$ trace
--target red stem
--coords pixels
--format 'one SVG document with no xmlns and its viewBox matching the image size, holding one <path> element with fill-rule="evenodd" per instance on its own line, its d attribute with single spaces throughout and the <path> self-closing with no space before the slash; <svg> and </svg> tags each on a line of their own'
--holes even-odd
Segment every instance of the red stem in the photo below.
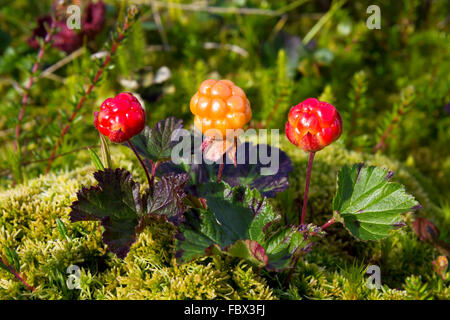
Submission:
<svg viewBox="0 0 450 320">
<path fill-rule="evenodd" d="M 398 122 L 400 118 L 403 114 L 403 107 L 398 110 L 397 114 L 392 121 L 392 122 L 380 138 L 379 142 L 377 144 L 373 149 L 373 153 L 376 153 L 379 149 L 383 148 L 384 151 L 385 147 L 385 142 L 391 132 L 394 128 L 396 123 Z"/>
<path fill-rule="evenodd" d="M 41 62 L 46 50 L 46 46 L 51 42 L 54 32 L 56 28 L 56 18 L 52 16 L 51 24 L 47 33 L 44 39 L 44 43 L 40 43 L 40 48 L 38 52 L 36 60 L 32 68 L 31 75 L 26 85 L 21 101 L 21 106 L 18 117 L 18 121 L 15 130 L 14 150 L 17 152 L 19 147 L 19 142 L 21 127 L 21 123 L 24 117 L 30 91 L 36 77 L 36 74 L 39 69 Z"/>
<path fill-rule="evenodd" d="M 153 161 L 151 161 L 152 167 L 151 178 L 150 183 L 150 187 L 153 187 L 154 183 L 155 173 L 156 175 L 156 169 L 158 168 L 159 164 L 159 162 L 153 163 Z"/>
<path fill-rule="evenodd" d="M 15 269 L 11 266 L 6 265 L 6 266 L 13 275 L 27 287 L 27 289 L 33 292 L 35 291 L 35 288 L 27 283 L 19 273 L 17 273 Z"/>
<path fill-rule="evenodd" d="M 137 152 L 134 146 L 131 142 L 132 141 L 127 141 L 128 144 L 133 151 L 140 163 L 145 172 L 150 189 L 151 189 L 153 185 L 154 175 L 156 169 L 156 165 L 153 165 L 153 162 L 152 165 L 152 175 L 151 179 L 150 176 L 146 167 L 143 161 Z"/>
<path fill-rule="evenodd" d="M 315 152 L 310 152 L 309 156 L 307 174 L 306 178 L 306 182 L 304 196 L 302 211 L 301 216 L 300 224 L 303 225 L 305 220 L 307 206 L 309 189 L 310 180 L 313 162 L 315 154 Z"/>
<path fill-rule="evenodd" d="M 336 222 L 333 216 L 331 219 L 330 219 L 323 225 L 322 226 L 320 229 L 322 230 L 320 231 L 323 231 L 331 225 L 335 223 Z"/>
<path fill-rule="evenodd" d="M 225 153 L 222 160 L 222 163 L 220 163 L 219 168 L 217 179 L 217 182 L 220 183 L 221 181 L 223 171 L 224 167 L 224 164 L 226 160 L 226 153 Z"/>
<path fill-rule="evenodd" d="M 128 17 L 126 15 L 123 27 L 121 31 L 113 42 L 112 46 L 108 55 L 91 83 L 88 88 L 83 94 L 83 95 L 72 114 L 66 125 L 62 131 L 58 140 L 53 150 L 51 155 L 46 169 L 47 174 L 50 170 L 53 162 L 57 151 L 61 145 L 63 139 L 66 134 L 69 130 L 71 124 L 75 118 L 78 112 L 84 104 L 90 94 L 99 80 L 101 76 L 111 60 L 111 58 L 115 53 L 118 47 L 118 45 L 123 38 L 125 33 L 129 27 L 128 21 Z"/>
</svg>

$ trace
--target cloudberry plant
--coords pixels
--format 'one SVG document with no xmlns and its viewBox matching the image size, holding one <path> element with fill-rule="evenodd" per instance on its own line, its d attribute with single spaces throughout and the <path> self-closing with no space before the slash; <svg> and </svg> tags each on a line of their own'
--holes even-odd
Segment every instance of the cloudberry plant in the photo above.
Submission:
<svg viewBox="0 0 450 320">
<path fill-rule="evenodd" d="M 314 98 L 309 98 L 291 108 L 285 128 L 287 138 L 290 142 L 308 152 L 310 152 L 302 212 L 299 222 L 303 225 L 305 219 L 307 204 L 310 178 L 313 161 L 316 152 L 322 149 L 339 138 L 342 132 L 342 119 L 339 113 L 334 106 L 328 103 L 320 101 Z"/>
<path fill-rule="evenodd" d="M 130 93 L 125 92 L 119 94 L 115 97 L 106 99 L 102 104 L 99 112 L 94 112 L 95 121 L 94 122 L 95 126 L 99 132 L 107 137 L 111 141 L 115 143 L 121 143 L 126 142 L 134 152 L 141 164 L 146 174 L 149 183 L 151 186 L 153 180 L 150 176 L 146 167 L 130 140 L 130 139 L 138 134 L 144 129 L 146 119 L 145 112 L 137 98 Z"/>
<path fill-rule="evenodd" d="M 119 258 L 125 258 L 140 232 L 151 222 L 170 222 L 175 227 L 174 240 L 174 255 L 178 264 L 208 255 L 226 255 L 243 259 L 255 266 L 274 271 L 290 270 L 286 280 L 289 281 L 300 257 L 311 251 L 314 244 L 330 225 L 340 221 L 356 237 L 363 240 L 376 240 L 386 237 L 390 231 L 404 225 L 400 214 L 417 208 L 418 202 L 405 192 L 403 186 L 388 181 L 393 175 L 389 170 L 357 164 L 343 167 L 338 174 L 336 195 L 333 199 L 333 217 L 320 227 L 304 221 L 314 154 L 340 137 L 342 130 L 342 120 L 336 109 L 330 104 L 311 98 L 292 108 L 286 127 L 289 140 L 310 153 L 301 219 L 298 224 L 288 224 L 266 197 L 274 197 L 289 186 L 288 175 L 294 169 L 288 156 L 279 149 L 265 144 L 253 145 L 248 142 L 239 145 L 245 157 L 244 163 L 234 165 L 207 161 L 192 162 L 201 150 L 206 159 L 205 141 L 215 148 L 216 157 L 230 155 L 228 148 L 236 145 L 237 137 L 226 147 L 229 139 L 215 139 L 207 134 L 208 129 L 218 129 L 219 133 L 226 133 L 226 129 L 241 129 L 251 116 L 250 105 L 244 93 L 229 80 L 205 80 L 191 100 L 191 109 L 195 115 L 195 124 L 206 136 L 201 148 L 191 139 L 199 136 L 194 132 L 184 132 L 182 121 L 173 117 L 160 121 L 152 128 L 145 126 L 145 115 L 136 98 L 126 92 L 105 101 L 95 120 L 96 127 L 113 142 L 126 142 L 137 156 L 149 179 L 149 187 L 142 190 L 140 184 L 133 180 L 130 172 L 122 168 L 113 169 L 102 166 L 98 157 L 93 157 L 99 169 L 94 175 L 97 185 L 81 189 L 71 206 L 70 221 L 100 220 L 104 229 L 103 240 Z M 278 170 L 270 174 L 262 173 L 267 164 L 261 152 L 262 148 L 279 155 Z M 183 150 L 182 161 L 176 156 Z M 217 181 L 214 176 L 219 164 Z M 153 172 L 149 178 L 147 167 Z M 252 160 L 251 154 L 258 155 Z M 205 129 L 203 121 L 209 125 Z"/>
</svg>

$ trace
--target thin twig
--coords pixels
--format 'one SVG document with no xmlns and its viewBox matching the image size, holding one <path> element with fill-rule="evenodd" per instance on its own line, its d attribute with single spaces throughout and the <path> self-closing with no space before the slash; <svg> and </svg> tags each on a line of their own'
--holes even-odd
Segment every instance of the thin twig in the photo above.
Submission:
<svg viewBox="0 0 450 320">
<path fill-rule="evenodd" d="M 310 152 L 309 156 L 307 174 L 305 188 L 303 204 L 301 217 L 300 224 L 303 225 L 305 220 L 307 206 L 309 189 L 310 180 L 312 168 L 313 160 L 314 160 L 315 152 Z"/>
<path fill-rule="evenodd" d="M 4 263 L 3 265 L 7 268 L 10 273 L 14 275 L 14 277 L 20 281 L 25 285 L 27 289 L 33 292 L 35 291 L 35 288 L 26 282 L 26 281 L 14 268 L 14 267 Z"/>
<path fill-rule="evenodd" d="M 156 170 L 156 166 L 152 164 L 152 179 L 150 176 L 147 168 L 144 163 L 142 159 L 139 155 L 137 151 L 131 141 L 129 140 L 127 143 L 134 153 L 139 161 L 146 175 L 147 179 L 150 188 L 151 190 L 153 185 L 153 181 L 154 171 Z"/>
<path fill-rule="evenodd" d="M 10 270 L 16 278 L 22 282 L 27 288 L 29 290 L 33 292 L 35 291 L 35 288 L 27 283 L 24 278 L 13 269 L 11 267 Z"/>
<path fill-rule="evenodd" d="M 403 107 L 399 109 L 396 115 L 389 126 L 386 130 L 381 137 L 379 141 L 373 149 L 373 153 L 375 153 L 381 148 L 385 149 L 385 142 L 392 130 L 394 129 L 395 125 L 399 120 L 401 115 L 403 115 Z"/>
<path fill-rule="evenodd" d="M 82 47 L 73 52 L 46 69 L 40 74 L 40 77 L 46 77 L 53 73 L 73 60 L 77 58 L 83 54 L 84 50 L 84 48 Z"/>
<path fill-rule="evenodd" d="M 151 2 L 153 18 L 156 24 L 157 28 L 162 40 L 164 49 L 165 51 L 169 51 L 170 47 L 167 36 L 165 32 L 164 26 L 163 26 L 161 17 L 159 13 L 158 7 L 153 1 Z"/>
<path fill-rule="evenodd" d="M 52 15 L 51 22 L 49 29 L 44 39 L 44 43 L 40 43 L 40 47 L 38 52 L 37 57 L 32 69 L 31 75 L 26 85 L 21 101 L 21 107 L 19 113 L 15 130 L 15 134 L 14 149 L 17 153 L 19 146 L 19 141 L 21 128 L 21 124 L 25 114 L 26 107 L 28 100 L 31 88 L 35 80 L 37 71 L 38 71 L 44 55 L 46 51 L 47 46 L 51 41 L 56 28 L 57 18 Z"/>
<path fill-rule="evenodd" d="M 223 157 L 221 164 L 220 162 L 217 178 L 217 182 L 219 183 L 221 182 L 224 166 L 225 161 L 226 157 L 226 152 Z"/>
</svg>

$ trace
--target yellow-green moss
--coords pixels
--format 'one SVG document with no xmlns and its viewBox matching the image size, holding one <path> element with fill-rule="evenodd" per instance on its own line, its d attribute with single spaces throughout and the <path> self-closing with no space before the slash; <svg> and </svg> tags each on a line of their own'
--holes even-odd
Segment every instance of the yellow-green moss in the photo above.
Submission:
<svg viewBox="0 0 450 320">
<path fill-rule="evenodd" d="M 290 289 L 283 288 L 283 275 L 262 272 L 242 261 L 225 257 L 206 257 L 177 267 L 173 254 L 173 244 L 174 227 L 168 224 L 153 223 L 141 233 L 126 259 L 122 261 L 109 252 L 101 240 L 102 229 L 98 222 L 80 222 L 73 224 L 69 221 L 70 204 L 76 197 L 76 191 L 83 185 L 87 186 L 93 183 L 93 165 L 86 165 L 72 171 L 65 171 L 42 176 L 0 193 L 0 243 L 16 250 L 21 260 L 21 270 L 36 290 L 33 294 L 4 270 L 0 270 L 0 299 L 262 299 L 304 298 L 323 299 L 401 299 L 408 296 L 402 285 L 405 278 L 412 274 L 428 273 L 430 295 L 439 298 L 449 298 L 448 283 L 432 275 L 431 260 L 436 254 L 429 244 L 419 242 L 409 229 L 394 232 L 388 240 L 372 243 L 358 243 L 344 231 L 321 241 L 297 268 Z M 416 196 L 424 207 L 423 213 L 434 218 L 439 215 L 439 209 L 432 202 L 420 184 L 404 165 L 379 155 L 366 155 L 348 151 L 336 144 L 325 149 L 317 154 L 311 182 L 309 218 L 316 222 L 323 221 L 331 212 L 330 207 L 335 188 L 336 173 L 342 165 L 364 161 L 368 164 L 385 166 L 396 172 L 395 180 L 405 184 L 408 191 Z M 292 157 L 295 169 L 290 178 L 291 187 L 295 194 L 295 207 L 300 208 L 306 167 L 306 154 L 282 140 L 282 148 Z M 395 288 L 385 285 L 381 291 L 369 290 L 365 285 L 365 277 L 361 266 L 366 266 L 369 262 L 382 265 L 391 276 L 385 277 L 387 282 Z M 143 182 L 143 173 L 129 151 L 120 146 L 113 148 L 115 165 L 129 169 L 136 180 Z M 66 285 L 67 269 L 71 265 L 78 265 L 81 271 L 80 290 L 69 290 Z M 69 239 L 63 239 L 56 226 L 56 218 L 61 219 L 67 227 Z M 87 152 L 79 155 L 79 164 L 89 163 Z M 355 255 L 359 265 L 345 265 L 349 261 L 355 261 Z"/>
</svg>

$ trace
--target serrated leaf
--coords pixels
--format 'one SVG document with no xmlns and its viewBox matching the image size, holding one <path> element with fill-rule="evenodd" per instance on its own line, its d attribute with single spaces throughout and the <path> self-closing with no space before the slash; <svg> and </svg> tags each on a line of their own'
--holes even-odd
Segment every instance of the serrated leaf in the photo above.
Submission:
<svg viewBox="0 0 450 320">
<path fill-rule="evenodd" d="M 232 188 L 222 181 L 220 184 L 216 183 L 203 186 L 210 191 L 206 196 L 207 209 L 191 209 L 186 215 L 186 222 L 180 226 L 180 231 L 177 237 L 177 251 L 176 256 L 179 262 L 189 261 L 204 255 L 223 254 L 245 259 L 258 267 L 266 267 L 270 269 L 282 269 L 287 267 L 293 255 L 309 243 L 303 230 L 297 228 L 277 226 L 278 232 L 272 233 L 267 232 L 267 226 L 279 223 L 280 217 L 266 199 L 262 197 L 256 189 L 240 187 Z"/>
<path fill-rule="evenodd" d="M 222 251 L 219 247 L 215 245 L 210 249 L 212 254 L 219 254 L 223 253 L 233 257 L 244 259 L 248 261 L 252 264 L 258 267 L 265 267 L 268 263 L 268 257 L 266 254 L 265 250 L 257 241 L 251 240 L 238 240 L 226 248 Z"/>
<path fill-rule="evenodd" d="M 140 187 L 139 183 L 133 181 L 131 173 L 123 169 L 118 168 L 117 170 L 107 169 L 94 173 L 94 178 L 98 181 L 98 185 L 88 188 L 81 189 L 77 194 L 78 200 L 72 203 L 70 216 L 71 222 L 91 220 L 100 220 L 102 225 L 105 229 L 103 236 L 103 240 L 108 246 L 110 251 L 116 254 L 119 258 L 123 258 L 128 254 L 130 247 L 135 241 L 135 229 L 139 222 L 139 220 L 145 213 L 145 209 L 140 192 Z"/>
<path fill-rule="evenodd" d="M 154 185 L 152 193 L 148 190 L 141 196 L 139 183 L 133 181 L 131 173 L 123 169 L 106 169 L 94 173 L 94 178 L 98 181 L 98 185 L 88 188 L 84 188 L 77 193 L 78 200 L 72 203 L 70 216 L 71 222 L 91 220 L 99 220 L 104 228 L 103 240 L 108 246 L 109 250 L 116 254 L 120 258 L 124 258 L 129 252 L 131 245 L 135 242 L 137 233 L 141 231 L 150 219 L 163 219 L 176 224 L 180 222 L 186 208 L 183 200 L 185 195 L 183 190 L 188 178 L 187 174 L 165 176 Z"/>
<path fill-rule="evenodd" d="M 186 210 L 186 206 L 183 200 L 186 195 L 184 191 L 184 187 L 189 179 L 189 174 L 179 174 L 175 175 L 173 174 L 168 176 L 163 176 L 155 185 L 153 195 L 147 197 L 147 215 L 153 216 L 156 215 L 165 216 L 169 222 L 171 222 L 176 225 L 180 223 L 183 219 L 183 214 Z"/>
<path fill-rule="evenodd" d="M 420 204 L 412 196 L 407 194 L 403 186 L 397 183 L 389 182 L 393 172 L 372 166 L 368 167 L 361 164 L 352 167 L 344 166 L 338 174 L 337 191 L 333 201 L 333 210 L 343 218 L 343 222 L 347 229 L 356 237 L 362 240 L 374 240 L 386 237 L 391 230 L 402 225 L 402 221 L 401 214 L 410 211 Z"/>
<path fill-rule="evenodd" d="M 154 128 L 146 126 L 142 132 L 131 139 L 131 141 L 139 154 L 146 158 L 155 162 L 158 161 L 165 161 L 170 160 L 172 149 L 177 142 L 171 138 L 176 137 L 178 130 L 182 128 L 184 122 L 174 117 L 170 117 L 157 123 Z"/>
</svg>

